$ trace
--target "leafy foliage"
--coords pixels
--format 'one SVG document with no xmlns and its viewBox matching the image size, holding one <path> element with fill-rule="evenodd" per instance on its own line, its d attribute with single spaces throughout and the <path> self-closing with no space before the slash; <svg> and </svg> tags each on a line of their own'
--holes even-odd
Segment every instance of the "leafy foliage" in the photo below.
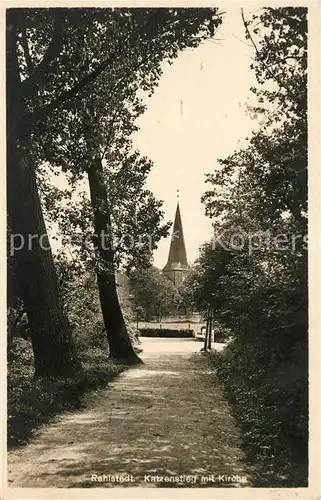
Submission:
<svg viewBox="0 0 321 500">
<path fill-rule="evenodd" d="M 108 358 L 108 346 L 100 309 L 98 293 L 94 275 L 88 272 L 80 274 L 77 266 L 60 255 L 56 260 L 61 295 L 70 324 L 74 341 L 84 369 L 74 376 L 66 378 L 62 377 L 46 377 L 35 380 L 33 376 L 33 357 L 30 337 L 25 316 L 19 316 L 19 310 L 10 309 L 8 329 L 8 384 L 8 446 L 12 447 L 23 444 L 32 436 L 35 429 L 51 420 L 57 413 L 83 407 L 83 397 L 86 392 L 105 385 L 124 370 L 124 365 L 115 365 Z M 119 276 L 119 296 L 129 334 L 135 350 L 140 351 L 139 345 L 138 332 L 133 326 L 134 315 L 127 282 L 125 276 Z"/>
<path fill-rule="evenodd" d="M 142 314 L 144 319 L 148 322 L 152 317 L 156 317 L 159 321 L 164 315 L 175 314 L 181 305 L 182 298 L 174 284 L 169 279 L 162 275 L 158 269 L 154 267 L 150 267 L 146 269 L 138 269 L 130 274 L 130 284 L 138 314 Z"/>
<path fill-rule="evenodd" d="M 150 265 L 153 251 L 157 246 L 158 241 L 167 235 L 171 222 L 163 223 L 162 203 L 144 186 L 146 178 L 152 167 L 152 163 L 136 151 L 119 163 L 116 158 L 110 161 L 108 165 L 104 170 L 104 177 L 109 203 L 111 208 L 112 230 L 112 242 L 116 268 L 129 272 L 131 268 Z M 64 247 L 82 269 L 93 269 L 97 258 L 94 253 L 93 234 L 93 213 L 87 190 L 78 190 L 73 194 L 71 189 L 63 190 L 52 188 L 46 179 L 41 183 L 43 203 L 46 209 L 46 217 L 49 222 L 54 222 Z"/>
<path fill-rule="evenodd" d="M 105 352 L 87 346 L 87 350 L 83 350 L 82 357 L 86 360 L 84 364 L 84 370 L 70 377 L 46 377 L 35 379 L 33 375 L 33 355 L 30 340 L 17 337 L 12 341 L 10 361 L 8 365 L 8 393 L 7 397 L 8 415 L 8 448 L 24 445 L 33 435 L 40 426 L 51 421 L 58 413 L 84 408 L 84 395 L 89 391 L 104 386 L 124 370 L 124 366 L 107 361 Z"/>
<path fill-rule="evenodd" d="M 113 220 L 112 237 L 115 241 L 115 261 L 128 269 L 135 265 L 147 265 L 151 259 L 151 254 L 160 238 L 167 235 L 168 224 L 161 224 L 162 215 L 161 204 L 142 186 L 153 164 L 146 158 L 141 158 L 138 151 L 132 149 L 131 135 L 137 128 L 135 121 L 146 108 L 143 99 L 144 94 L 151 95 L 158 84 L 164 62 L 171 62 L 184 47 L 196 47 L 205 37 L 214 35 L 214 29 L 221 22 L 216 9 L 80 9 L 81 23 L 80 34 L 75 33 L 73 42 L 75 55 L 79 49 L 77 43 L 83 42 L 83 30 L 86 34 L 87 53 L 82 53 L 86 60 L 106 56 L 111 50 L 111 40 L 113 49 L 107 66 L 95 79 L 95 87 L 83 88 L 81 96 L 44 117 L 37 135 L 38 146 L 36 154 L 39 160 L 44 159 L 50 162 L 50 167 L 61 167 L 73 188 L 82 179 L 97 157 L 103 160 L 105 180 Z M 88 234 L 92 226 L 88 201 L 85 196 L 80 198 L 76 206 L 61 210 L 63 206 L 59 202 L 52 213 L 58 216 L 61 233 L 66 236 L 78 227 L 81 232 Z M 83 247 L 75 249 L 79 256 L 86 262 L 93 256 L 93 250 Z M 73 68 L 73 76 L 79 72 L 79 80 L 83 79 L 82 66 L 78 66 L 77 61 Z M 135 242 L 127 252 L 126 245 L 118 244 L 125 237 Z M 69 20 L 67 13 L 64 29 L 68 30 L 77 16 Z M 118 52 L 113 52 L 118 43 L 122 50 Z"/>
<path fill-rule="evenodd" d="M 27 109 L 23 118 L 25 128 L 33 128 L 62 106 L 66 109 L 78 97 L 78 103 L 82 92 L 96 81 L 100 76 L 110 83 L 106 86 L 108 91 L 115 92 L 112 82 L 118 82 L 120 88 L 126 83 L 126 88 L 132 87 L 135 92 L 139 87 L 146 91 L 151 92 L 162 71 L 160 65 L 163 60 L 171 60 L 177 56 L 178 52 L 186 47 L 197 47 L 202 40 L 212 35 L 221 21 L 216 9 L 164 9 L 160 8 L 148 9 L 82 8 L 76 9 L 52 8 L 50 9 L 9 9 L 8 14 L 8 28 L 17 32 L 17 54 L 21 84 L 20 91 L 25 101 Z"/>
<path fill-rule="evenodd" d="M 221 20 L 216 9 L 54 9 L 8 9 L 7 14 L 7 37 L 8 143 L 12 158 L 20 156 L 28 167 L 28 172 L 35 187 L 34 170 L 36 168 L 43 202 L 51 223 L 58 223 L 68 236 L 75 228 L 82 237 L 92 221 L 86 197 L 81 197 L 77 208 L 71 208 L 72 198 L 70 189 L 63 192 L 51 186 L 47 176 L 49 168 L 55 175 L 57 166 L 67 173 L 70 186 L 74 190 L 76 181 L 81 181 L 97 159 L 105 161 L 105 180 L 109 188 L 108 194 L 114 203 L 112 214 L 113 232 L 118 240 L 129 227 L 135 237 L 145 235 L 151 236 L 152 244 L 143 244 L 126 253 L 120 245 L 115 260 L 128 269 L 135 264 L 146 265 L 159 238 L 167 233 L 167 225 L 161 225 L 161 204 L 142 185 L 151 166 L 149 161 L 131 149 L 130 135 L 136 129 L 135 120 L 145 109 L 140 93 L 152 94 L 162 73 L 162 64 L 166 61 L 171 62 L 185 47 L 197 47 L 202 40 L 213 35 Z M 27 209 L 24 218 L 16 217 L 14 231 L 23 234 L 29 222 L 39 234 L 47 229 L 39 226 L 42 216 L 35 188 L 31 198 L 38 213 L 37 219 Z M 13 193 L 17 190 L 18 163 L 12 160 L 9 166 L 10 180 L 9 212 L 16 213 Z M 46 266 L 34 252 L 34 272 L 44 266 L 55 281 L 52 256 L 47 252 Z M 89 249 L 79 246 L 75 259 L 87 264 L 93 251 L 92 245 Z M 59 297 L 54 296 L 53 309 L 60 312 Z M 46 295 L 39 285 L 34 294 L 39 298 Z M 69 337 L 66 324 L 61 330 Z M 33 300 L 28 293 L 24 300 Z M 40 324 L 39 331 L 46 327 Z"/>
<path fill-rule="evenodd" d="M 257 77 L 258 89 L 253 89 L 267 118 L 263 127 L 250 138 L 247 147 L 219 161 L 218 169 L 207 176 L 207 181 L 212 187 L 203 196 L 206 212 L 214 221 L 215 235 L 213 241 L 204 245 L 199 258 L 191 272 L 190 283 L 193 298 L 198 308 L 204 309 L 209 302 L 214 307 L 216 318 L 231 330 L 233 339 L 227 351 L 225 360 L 217 361 L 220 373 L 245 435 L 248 448 L 255 458 L 260 457 L 265 479 L 271 485 L 267 470 L 278 484 L 301 485 L 306 483 L 307 469 L 308 418 L 307 407 L 308 333 L 307 248 L 307 59 L 306 8 L 267 9 L 249 22 L 243 18 L 247 37 L 254 47 L 255 60 L 252 66 Z M 279 467 L 279 474 L 273 469 Z"/>
</svg>

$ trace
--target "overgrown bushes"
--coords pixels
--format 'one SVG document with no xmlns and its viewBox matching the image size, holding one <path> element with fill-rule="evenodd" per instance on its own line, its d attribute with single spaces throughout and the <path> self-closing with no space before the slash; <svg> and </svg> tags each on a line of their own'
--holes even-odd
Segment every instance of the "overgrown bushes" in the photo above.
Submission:
<svg viewBox="0 0 321 500">
<path fill-rule="evenodd" d="M 307 401 L 308 396 L 306 354 L 298 352 L 292 356 L 285 362 L 269 372 L 262 371 L 257 376 L 254 369 L 250 374 L 244 361 L 248 355 L 244 352 L 248 348 L 234 342 L 226 348 L 224 353 L 211 355 L 216 369 L 241 430 L 245 449 L 249 460 L 255 467 L 258 474 L 254 486 L 261 487 L 300 487 L 307 486 L 308 468 L 308 424 Z"/>
<path fill-rule="evenodd" d="M 255 464 L 261 464 L 261 485 L 306 486 L 308 470 L 308 285 L 307 239 L 307 9 L 301 7 L 265 8 L 248 21 L 243 17 L 245 35 L 255 51 L 252 65 L 258 85 L 252 90 L 258 99 L 254 114 L 262 118 L 260 129 L 254 131 L 245 147 L 218 161 L 218 165 L 207 178 L 210 187 L 203 197 L 206 213 L 212 218 L 215 231 L 213 241 L 204 245 L 188 279 L 189 290 L 198 309 L 205 310 L 210 303 L 217 319 L 231 330 L 233 339 L 224 357 L 216 358 L 217 368 L 243 431 L 246 446 Z"/>
<path fill-rule="evenodd" d="M 279 255 L 266 252 L 264 264 L 255 256 L 249 256 L 242 252 L 229 252 L 219 247 L 215 252 L 209 245 L 204 247 L 199 261 L 194 269 L 194 292 L 198 294 L 200 303 L 205 299 L 211 300 L 217 320 L 231 331 L 231 339 L 223 356 L 214 358 L 221 379 L 241 428 L 249 458 L 260 468 L 261 475 L 258 480 L 259 486 L 303 486 L 307 484 L 308 470 L 308 322 L 307 265 L 303 255 L 289 256 L 281 266 Z M 223 253 L 229 254 L 223 259 Z"/>
<path fill-rule="evenodd" d="M 99 307 L 99 300 L 94 278 L 88 273 L 82 274 L 70 273 L 68 277 L 64 273 L 64 281 L 61 285 L 61 292 L 74 337 L 76 348 L 82 362 L 83 370 L 71 377 L 50 377 L 34 378 L 33 354 L 31 344 L 30 336 L 20 305 L 10 309 L 8 340 L 8 446 L 13 447 L 24 443 L 40 425 L 47 422 L 53 417 L 63 411 L 80 408 L 84 402 L 83 395 L 92 389 L 101 387 L 118 375 L 126 367 L 110 362 L 108 358 L 108 344 Z M 139 351 L 138 331 L 130 324 L 132 320 L 131 306 L 126 287 L 126 280 L 122 279 L 118 290 L 134 347 Z"/>
<path fill-rule="evenodd" d="M 30 341 L 18 337 L 13 340 L 11 352 L 12 358 L 8 366 L 8 396 L 7 400 L 8 414 L 8 448 L 23 444 L 28 440 L 39 426 L 47 422 L 56 415 L 64 411 L 77 409 L 82 407 L 84 394 L 90 390 L 104 385 L 124 370 L 124 366 L 114 364 L 107 360 L 106 352 L 99 350 L 93 350 L 89 348 L 83 352 L 84 370 L 72 377 L 51 377 L 33 378 L 33 355 Z"/>
</svg>

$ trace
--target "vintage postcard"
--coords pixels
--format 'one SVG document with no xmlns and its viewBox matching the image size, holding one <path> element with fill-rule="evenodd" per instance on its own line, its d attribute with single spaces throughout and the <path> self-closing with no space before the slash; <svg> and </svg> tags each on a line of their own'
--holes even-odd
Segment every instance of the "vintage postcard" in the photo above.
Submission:
<svg viewBox="0 0 321 500">
<path fill-rule="evenodd" d="M 4 408 L 2 498 L 237 498 L 321 498 L 316 467 L 320 458 L 318 382 L 320 359 L 318 296 L 318 208 L 320 204 L 320 176 L 317 169 L 320 126 L 320 82 L 318 18 L 321 3 L 226 2 L 215 5 L 198 4 L 54 3 L 7 3 L 2 9 L 4 57 L 3 76 L 4 128 L 2 136 L 7 166 L 4 178 L 3 228 L 6 233 L 6 304 L 3 345 Z"/>
</svg>

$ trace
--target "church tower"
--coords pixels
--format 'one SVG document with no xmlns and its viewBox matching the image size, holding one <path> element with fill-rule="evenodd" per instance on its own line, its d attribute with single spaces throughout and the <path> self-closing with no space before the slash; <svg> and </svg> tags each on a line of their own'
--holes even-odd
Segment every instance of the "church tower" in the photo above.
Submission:
<svg viewBox="0 0 321 500">
<path fill-rule="evenodd" d="M 182 223 L 179 204 L 178 200 L 171 240 L 169 253 L 168 260 L 166 265 L 163 269 L 163 274 L 171 280 L 175 285 L 179 284 L 183 281 L 185 276 L 188 269 L 188 264 L 185 244 Z"/>
</svg>

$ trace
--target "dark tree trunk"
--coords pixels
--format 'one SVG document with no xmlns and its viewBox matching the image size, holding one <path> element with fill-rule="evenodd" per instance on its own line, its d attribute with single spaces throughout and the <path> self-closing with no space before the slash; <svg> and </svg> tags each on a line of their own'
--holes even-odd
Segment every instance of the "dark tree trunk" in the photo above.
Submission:
<svg viewBox="0 0 321 500">
<path fill-rule="evenodd" d="M 15 250 L 14 255 L 16 263 L 16 274 L 17 286 L 25 307 L 31 332 L 36 376 L 53 375 L 65 375 L 80 368 L 80 364 L 73 351 L 71 334 L 69 325 L 62 308 L 60 301 L 56 274 L 51 249 L 47 235 L 37 187 L 35 171 L 28 157 L 28 153 L 22 146 L 18 148 L 11 139 L 8 140 L 7 155 L 8 170 L 7 175 L 7 194 L 9 222 L 12 233 L 13 242 L 19 247 L 23 244 L 22 248 Z M 12 243 L 8 251 L 14 252 Z"/>
<path fill-rule="evenodd" d="M 126 327 L 118 298 L 115 278 L 114 257 L 112 246 L 111 215 L 108 203 L 107 192 L 103 176 L 103 167 L 100 159 L 94 161 L 88 172 L 91 200 L 94 216 L 95 242 L 95 249 L 98 262 L 97 265 L 97 277 L 101 308 L 108 339 L 110 353 L 110 357 L 116 361 L 128 364 L 137 364 L 142 362 L 135 352 L 132 346 Z"/>
<path fill-rule="evenodd" d="M 24 103 L 19 94 L 19 76 L 16 53 L 16 36 L 14 22 L 8 24 L 7 47 L 7 207 L 11 234 L 17 244 L 23 243 L 20 249 L 15 251 L 14 257 L 15 263 L 15 279 L 28 319 L 29 326 L 32 333 L 32 342 L 36 376 L 63 376 L 80 369 L 81 365 L 76 356 L 73 349 L 71 332 L 59 299 L 57 279 L 51 250 L 48 239 L 36 182 L 36 175 L 30 157 L 28 146 L 28 138 L 29 132 L 23 126 L 23 117 L 25 113 Z M 11 244 L 9 250 L 13 251 Z"/>
</svg>

